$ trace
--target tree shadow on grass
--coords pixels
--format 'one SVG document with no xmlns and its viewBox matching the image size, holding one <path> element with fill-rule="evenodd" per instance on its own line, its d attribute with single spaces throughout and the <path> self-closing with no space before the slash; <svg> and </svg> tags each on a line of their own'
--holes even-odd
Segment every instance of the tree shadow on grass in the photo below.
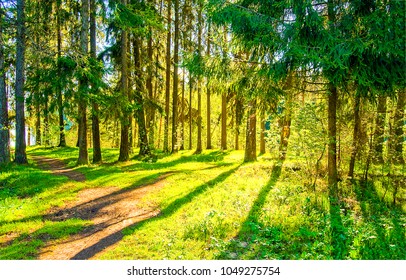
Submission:
<svg viewBox="0 0 406 280">
<path fill-rule="evenodd" d="M 273 188 L 281 175 L 282 167 L 283 162 L 278 162 L 273 166 L 270 178 L 266 185 L 261 189 L 256 199 L 253 204 L 249 213 L 246 219 L 241 226 L 240 230 L 236 236 L 236 237 L 229 241 L 224 250 L 216 257 L 219 259 L 231 259 L 242 258 L 242 256 L 253 255 L 255 254 L 255 249 L 252 247 L 253 241 L 256 237 L 257 232 L 258 228 L 262 227 L 262 222 L 259 220 L 269 193 Z"/>
<path fill-rule="evenodd" d="M 380 259 L 393 260 L 397 259 L 402 260 L 406 260 L 406 233 L 405 224 L 406 216 L 400 206 L 389 205 L 379 197 L 373 182 L 354 182 L 357 199 L 360 203 L 361 211 L 365 226 L 370 230 L 365 232 L 359 249 L 359 255 L 361 259 Z"/>
<path fill-rule="evenodd" d="M 345 259 L 348 254 L 349 246 L 352 241 L 348 233 L 348 229 L 344 225 L 341 215 L 342 204 L 338 200 L 334 195 L 330 194 L 329 197 L 330 226 L 331 234 L 331 245 L 333 250 L 332 255 L 333 259 L 340 260 Z"/>
<path fill-rule="evenodd" d="M 227 179 L 231 175 L 240 167 L 240 165 L 236 167 L 224 172 L 213 179 L 197 187 L 192 191 L 186 195 L 182 197 L 177 199 L 160 211 L 158 215 L 143 220 L 130 225 L 122 229 L 111 234 L 100 240 L 96 243 L 82 250 L 70 259 L 88 259 L 92 257 L 98 253 L 115 244 L 119 242 L 126 235 L 130 235 L 147 224 L 152 222 L 156 222 L 165 219 L 169 217 L 176 212 L 182 207 L 190 202 L 198 196 L 202 194 L 211 188 Z"/>
<path fill-rule="evenodd" d="M 145 162 L 138 162 L 134 164 L 128 166 L 122 167 L 123 172 L 124 171 L 151 170 L 158 169 L 163 169 L 173 167 L 180 164 L 188 163 L 192 162 L 215 163 L 221 165 L 224 159 L 230 152 L 228 151 L 223 151 L 217 150 L 206 154 L 206 153 L 203 154 L 182 156 L 172 161 L 164 162 L 159 162 L 161 161 L 151 163 Z"/>
<path fill-rule="evenodd" d="M 20 166 L 14 167 L 10 166 L 10 169 L 4 171 L 4 173 L 8 171 L 12 173 L 4 178 L 0 181 L 0 199 L 4 199 L 13 197 L 17 197 L 22 199 L 32 197 L 50 189 L 60 186 L 68 180 L 63 177 L 53 176 L 52 174 L 46 173 L 39 169 L 33 166 L 26 166 L 22 167 Z"/>
</svg>

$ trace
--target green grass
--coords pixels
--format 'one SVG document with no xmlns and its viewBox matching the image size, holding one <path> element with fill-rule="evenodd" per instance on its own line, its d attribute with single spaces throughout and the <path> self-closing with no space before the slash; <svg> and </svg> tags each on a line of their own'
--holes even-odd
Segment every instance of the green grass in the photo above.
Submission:
<svg viewBox="0 0 406 280">
<path fill-rule="evenodd" d="M 118 187 L 128 189 L 154 182 L 165 174 L 165 187 L 144 197 L 143 203 L 156 205 L 161 211 L 160 215 L 123 229 L 124 238 L 111 249 L 102 253 L 99 259 L 406 259 L 406 214 L 403 204 L 391 205 L 392 197 L 384 182 L 375 178 L 373 182 L 366 183 L 343 181 L 339 187 L 339 201 L 330 200 L 323 178 L 318 179 L 315 189 L 306 185 L 306 174 L 299 167 L 304 163 L 298 158 L 289 159 L 282 164 L 265 155 L 256 162 L 242 165 L 243 151 L 205 151 L 200 155 L 194 155 L 192 151 L 184 151 L 169 156 L 158 154 L 156 163 L 135 159 L 125 163 L 117 163 L 118 151 L 114 149 L 103 150 L 104 164 L 75 167 L 78 150 L 74 148 L 53 149 L 31 148 L 28 152 L 29 156 L 40 155 L 64 160 L 68 165 L 85 174 L 87 182 L 78 183 L 39 169 L 32 163 L 25 166 L 10 165 L 2 168 L 0 174 L 0 259 L 35 259 L 47 241 L 64 239 L 91 225 L 91 221 L 72 219 L 61 221 L 49 221 L 46 215 L 50 210 L 74 199 L 79 191 L 88 188 Z"/>
</svg>

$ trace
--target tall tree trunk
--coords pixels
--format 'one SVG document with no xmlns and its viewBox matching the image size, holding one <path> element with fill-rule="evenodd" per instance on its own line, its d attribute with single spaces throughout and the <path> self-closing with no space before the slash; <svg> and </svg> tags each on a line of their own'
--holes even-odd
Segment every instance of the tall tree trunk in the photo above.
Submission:
<svg viewBox="0 0 406 280">
<path fill-rule="evenodd" d="M 359 138 L 361 122 L 360 113 L 361 98 L 359 94 L 358 93 L 355 97 L 354 112 L 354 121 L 353 138 L 351 152 L 351 156 L 350 160 L 348 176 L 349 178 L 353 178 L 354 176 L 354 172 L 356 157 L 358 151 L 359 145 Z"/>
<path fill-rule="evenodd" d="M 261 122 L 260 140 L 260 154 L 264 154 L 266 152 L 265 145 L 265 109 L 262 109 L 261 112 L 260 122 Z"/>
<path fill-rule="evenodd" d="M 148 62 L 147 73 L 146 86 L 148 94 L 148 98 L 152 100 L 154 99 L 153 88 L 152 79 L 153 81 L 153 66 L 152 68 L 153 62 L 152 63 L 153 57 L 153 51 L 152 30 L 150 27 L 149 32 L 149 36 L 147 44 L 147 50 Z M 147 129 L 149 137 L 149 146 L 154 149 L 154 141 L 155 119 L 155 109 L 153 106 L 149 106 L 149 108 L 147 108 L 146 121 Z"/>
<path fill-rule="evenodd" d="M 58 147 L 65 147 L 66 145 L 65 133 L 64 129 L 65 123 L 64 125 L 63 104 L 63 99 L 61 86 L 59 81 L 57 88 L 57 102 L 58 106 L 59 128 L 59 142 Z M 62 44 L 61 21 L 61 16 L 60 12 L 61 6 L 61 0 L 57 0 L 56 4 L 57 28 L 57 45 L 58 75 L 60 78 L 61 74 L 60 61 L 62 49 Z"/>
<path fill-rule="evenodd" d="M 27 163 L 26 149 L 25 128 L 24 103 L 25 103 L 24 88 L 24 84 L 25 80 L 24 76 L 25 60 L 25 0 L 17 0 L 17 35 L 16 66 L 16 82 L 15 86 L 16 108 L 16 135 L 15 158 L 15 162 L 19 164 L 23 164 Z"/>
<path fill-rule="evenodd" d="M 246 144 L 245 151 L 244 162 L 247 162 L 256 161 L 257 157 L 256 156 L 256 100 L 254 99 L 249 102 L 248 107 L 247 129 L 246 130 Z"/>
<path fill-rule="evenodd" d="M 46 94 L 44 104 L 44 126 L 43 137 L 45 145 L 46 146 L 50 146 L 50 141 L 49 124 L 49 110 L 48 97 Z"/>
<path fill-rule="evenodd" d="M 331 191 L 331 194 L 336 195 L 338 177 L 337 170 L 337 135 L 336 120 L 337 104 L 338 94 L 336 86 L 331 83 L 329 84 L 328 107 L 328 140 L 329 138 L 328 145 L 328 184 Z"/>
<path fill-rule="evenodd" d="M 198 107 L 197 126 L 198 131 L 197 132 L 197 139 L 196 154 L 198 154 L 202 152 L 202 123 L 201 96 L 201 77 L 198 77 L 197 84 Z M 202 28 L 203 26 L 202 9 L 201 5 L 199 5 L 198 10 L 198 52 L 199 56 L 201 55 L 202 45 Z"/>
<path fill-rule="evenodd" d="M 88 82 L 85 77 L 81 77 L 79 84 L 80 91 L 78 101 L 78 114 L 79 136 L 78 138 L 79 142 L 79 155 L 77 163 L 79 165 L 88 164 L 87 135 L 87 103 L 85 98 L 83 98 L 83 95 L 87 94 L 88 88 Z M 82 24 L 81 33 L 81 49 L 83 57 L 88 55 L 88 44 L 89 22 L 89 4 L 88 0 L 82 0 L 81 15 Z"/>
<path fill-rule="evenodd" d="M 281 137 L 279 151 L 281 160 L 285 160 L 288 146 L 288 142 L 290 135 L 291 120 L 292 110 L 292 94 L 291 90 L 292 86 L 293 74 L 289 72 L 284 88 L 286 96 L 285 110 L 284 113 L 281 123 Z"/>
<path fill-rule="evenodd" d="M 3 44 L 4 46 L 3 37 L 3 12 L 4 11 L 0 10 L 0 70 L 0 130 L 0 164 L 5 163 L 10 163 L 10 146 L 9 138 L 10 140 L 8 117 L 8 98 L 6 88 L 6 77 L 4 68 L 5 64 L 4 51 Z"/>
<path fill-rule="evenodd" d="M 192 145 L 193 127 L 192 108 L 192 98 L 193 84 L 193 80 L 191 75 L 189 71 L 189 115 L 189 150 L 192 150 Z"/>
<path fill-rule="evenodd" d="M 102 161 L 101 146 L 100 135 L 99 106 L 96 101 L 92 101 L 92 128 L 93 150 L 93 163 L 98 163 Z M 95 62 L 97 58 L 96 53 L 96 46 L 97 48 L 96 39 L 96 0 L 90 0 L 90 50 L 91 56 Z M 98 94 L 97 93 L 96 85 L 92 85 L 92 89 L 95 91 L 94 94 Z"/>
<path fill-rule="evenodd" d="M 374 143 L 374 150 L 375 154 L 374 161 L 376 163 L 382 163 L 384 162 L 383 153 L 384 131 L 386 115 L 386 103 L 387 99 L 386 96 L 378 96 L 378 101 L 377 114 L 375 122 Z"/>
<path fill-rule="evenodd" d="M 175 13 L 175 20 L 174 49 L 174 64 L 173 85 L 172 108 L 172 150 L 171 148 L 172 153 L 177 152 L 178 148 L 177 132 L 178 120 L 178 85 L 179 77 L 178 73 L 179 55 L 179 0 L 175 0 L 175 5 L 174 9 Z"/>
<path fill-rule="evenodd" d="M 121 34 L 121 82 L 120 87 L 121 85 L 121 94 L 123 95 L 125 104 L 129 102 L 128 77 L 128 60 L 127 56 L 128 50 L 128 44 L 127 31 L 124 29 L 122 29 Z M 127 109 L 123 108 L 122 114 L 121 125 L 120 150 L 119 157 L 118 161 L 125 161 L 129 160 L 129 115 Z M 127 4 L 127 0 L 122 0 L 121 2 L 124 6 Z"/>
<path fill-rule="evenodd" d="M 234 93 L 235 97 L 235 150 L 239 150 L 239 144 L 240 126 L 242 121 L 243 113 L 243 106 L 241 98 L 240 98 L 235 94 Z"/>
<path fill-rule="evenodd" d="M 171 3 L 172 5 L 171 0 L 168 0 L 167 23 L 167 34 L 166 57 L 166 78 L 165 101 L 165 113 L 164 136 L 164 152 L 169 152 L 169 124 L 170 102 L 170 94 L 171 62 Z"/>
<path fill-rule="evenodd" d="M 137 105 L 138 105 L 135 113 L 138 125 L 139 137 L 139 142 L 140 146 L 139 155 L 142 156 L 148 156 L 151 154 L 148 139 L 146 123 L 145 117 L 144 104 L 143 95 L 142 97 L 143 88 L 142 79 L 136 79 L 136 86 L 137 90 L 135 92 L 134 99 Z M 142 44 L 138 38 L 134 38 L 133 44 L 134 56 L 135 72 L 135 76 L 141 77 L 142 73 L 141 64 L 141 58 L 140 49 Z"/>
<path fill-rule="evenodd" d="M 211 149 L 212 148 L 211 139 L 211 102 L 210 98 L 211 93 L 209 81 L 209 78 L 207 78 L 207 83 L 206 87 L 207 95 L 207 125 L 206 123 L 207 129 L 207 143 L 206 147 L 207 149 Z M 211 30 L 210 23 L 208 25 L 207 44 L 207 51 L 206 53 L 207 57 L 210 57 L 210 49 L 211 37 L 210 28 Z"/>
<path fill-rule="evenodd" d="M 35 144 L 37 145 L 41 145 L 41 116 L 40 103 L 37 99 L 35 102 L 35 113 L 36 117 L 35 128 Z"/>
<path fill-rule="evenodd" d="M 399 89 L 396 110 L 394 117 L 394 133 L 393 146 L 392 144 L 393 162 L 396 164 L 405 164 L 405 161 L 403 157 L 403 145 L 405 136 L 403 131 L 405 120 L 406 90 L 404 89 L 400 90 Z"/>
<path fill-rule="evenodd" d="M 222 93 L 221 114 L 221 149 L 223 150 L 227 150 L 227 93 L 223 91 Z"/>
<path fill-rule="evenodd" d="M 182 87 L 182 92 L 181 111 L 181 122 L 180 141 L 180 150 L 184 150 L 184 144 L 185 136 L 184 138 L 185 126 L 185 74 L 183 74 Z"/>
</svg>

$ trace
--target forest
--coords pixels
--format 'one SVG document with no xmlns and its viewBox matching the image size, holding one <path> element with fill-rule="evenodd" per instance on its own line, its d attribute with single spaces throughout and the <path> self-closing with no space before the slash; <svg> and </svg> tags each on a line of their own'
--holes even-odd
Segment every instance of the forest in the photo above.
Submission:
<svg viewBox="0 0 406 280">
<path fill-rule="evenodd" d="M 103 259 L 214 260 L 227 259 L 250 260 L 274 259 L 341 260 L 406 260 L 406 254 L 406 8 L 403 0 L 24 0 L 0 0 L 0 260 L 45 259 Z"/>
</svg>

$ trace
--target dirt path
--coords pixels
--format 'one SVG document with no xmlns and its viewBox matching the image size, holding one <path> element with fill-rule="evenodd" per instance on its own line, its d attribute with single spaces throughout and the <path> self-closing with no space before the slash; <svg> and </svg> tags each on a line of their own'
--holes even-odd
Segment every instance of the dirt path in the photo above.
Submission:
<svg viewBox="0 0 406 280">
<path fill-rule="evenodd" d="M 82 182 L 86 180 L 85 176 L 81 173 L 70 168 L 68 168 L 62 160 L 44 157 L 36 156 L 32 156 L 31 158 L 37 163 L 40 168 L 46 170 L 50 170 L 53 174 L 58 175 L 62 175 L 67 177 L 70 179 L 75 181 Z"/>
<path fill-rule="evenodd" d="M 140 206 L 140 202 L 145 195 L 151 192 L 157 191 L 165 185 L 165 178 L 168 174 L 158 178 L 156 182 L 149 184 L 127 189 L 121 189 L 117 187 L 83 189 L 78 195 L 77 199 L 62 208 L 52 210 L 49 214 L 44 217 L 45 220 L 61 221 L 72 218 L 78 218 L 92 221 L 93 225 L 85 228 L 84 230 L 64 240 L 49 241 L 39 254 L 39 259 L 56 260 L 79 259 L 97 259 L 98 255 L 113 247 L 118 242 L 123 238 L 122 230 L 137 223 L 155 216 L 160 212 L 154 205 Z M 45 159 L 40 159 L 36 162 L 44 162 L 53 173 L 67 176 L 72 179 L 78 181 L 81 177 L 72 170 L 68 169 L 62 165 L 59 160 Z"/>
</svg>

